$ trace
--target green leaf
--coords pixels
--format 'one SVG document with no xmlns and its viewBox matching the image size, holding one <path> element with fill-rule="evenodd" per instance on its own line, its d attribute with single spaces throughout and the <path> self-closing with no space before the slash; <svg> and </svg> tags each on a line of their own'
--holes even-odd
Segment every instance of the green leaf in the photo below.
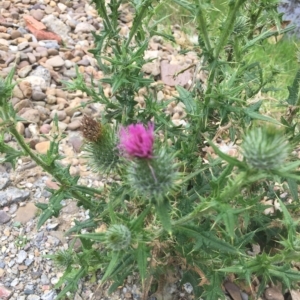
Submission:
<svg viewBox="0 0 300 300">
<path fill-rule="evenodd" d="M 48 204 L 42 203 L 35 203 L 35 206 L 40 209 L 42 210 L 46 210 L 48 208 Z"/>
<path fill-rule="evenodd" d="M 223 221 L 226 228 L 226 231 L 229 235 L 232 240 L 233 240 L 235 236 L 234 232 L 235 228 L 235 224 L 237 224 L 237 217 L 233 213 L 231 209 L 228 209 L 228 210 L 221 214 L 219 214 L 220 217 Z"/>
<path fill-rule="evenodd" d="M 53 211 L 51 209 L 47 209 L 40 215 L 37 225 L 37 229 L 41 229 L 39 228 L 49 219 L 54 215 Z"/>
<path fill-rule="evenodd" d="M 234 165 L 230 165 L 232 164 L 228 165 L 227 166 L 223 171 L 218 177 L 217 179 L 213 180 L 212 179 L 210 183 L 214 189 L 216 189 L 217 192 L 221 190 L 226 184 L 228 180 L 228 176 L 230 176 L 234 167 Z"/>
<path fill-rule="evenodd" d="M 87 228 L 95 227 L 96 225 L 96 224 L 93 219 L 89 219 L 82 222 L 80 222 L 75 219 L 74 222 L 75 222 L 75 226 L 74 226 L 66 232 L 66 236 L 67 235 L 73 232 L 80 232 L 82 229 Z"/>
<path fill-rule="evenodd" d="M 240 254 L 238 250 L 233 246 L 223 240 L 219 239 L 215 234 L 213 231 L 205 232 L 201 232 L 201 228 L 198 228 L 194 226 L 187 225 L 181 226 L 177 225 L 176 224 L 175 229 L 182 233 L 184 233 L 188 236 L 192 237 L 196 239 L 196 245 L 194 246 L 194 250 L 196 251 L 202 248 L 204 248 L 214 250 L 218 252 L 233 254 Z"/>
<path fill-rule="evenodd" d="M 298 185 L 296 180 L 289 178 L 288 177 L 287 181 L 291 195 L 293 199 L 293 200 L 297 201 L 299 200 L 298 193 Z"/>
<path fill-rule="evenodd" d="M 72 292 L 77 290 L 78 288 L 78 284 L 79 280 L 85 276 L 86 276 L 87 272 L 87 267 L 80 266 L 82 267 L 78 269 L 75 269 L 71 267 L 70 266 L 70 271 L 67 269 L 64 274 L 56 285 L 55 287 L 57 288 L 63 284 L 66 279 L 67 283 L 63 290 L 59 293 L 55 299 L 59 300 L 60 299 L 65 296 L 68 292 Z"/>
<path fill-rule="evenodd" d="M 121 252 L 113 251 L 111 252 L 111 256 L 112 256 L 109 264 L 105 271 L 105 272 L 102 278 L 101 279 L 101 284 L 105 283 L 105 282 L 110 276 L 111 275 L 118 264 L 120 260 L 122 255 Z"/>
<path fill-rule="evenodd" d="M 195 101 L 192 96 L 191 93 L 182 87 L 180 86 L 176 86 L 176 90 L 178 91 L 179 95 L 179 97 L 178 98 L 184 103 L 186 110 L 187 113 L 191 114 L 195 114 L 197 110 L 197 106 Z"/>
<path fill-rule="evenodd" d="M 169 212 L 170 206 L 168 201 L 166 200 L 161 200 L 163 201 L 159 201 L 155 206 L 156 210 L 156 214 L 157 214 L 161 222 L 164 229 L 170 234 L 171 232 L 171 224 Z"/>
<path fill-rule="evenodd" d="M 281 125 L 282 127 L 282 123 L 281 123 L 275 119 L 272 118 L 268 116 L 262 115 L 258 113 L 248 109 L 246 109 L 244 110 L 246 115 L 247 115 L 253 119 L 255 119 L 268 122 L 272 123 L 276 125 Z"/>
<path fill-rule="evenodd" d="M 287 265 L 283 265 L 285 266 L 271 266 L 269 270 L 269 274 L 272 276 L 276 277 L 279 279 L 284 281 L 285 285 L 289 288 L 290 288 L 292 282 L 298 282 L 300 279 L 300 275 L 299 271 L 293 270 Z"/>
<path fill-rule="evenodd" d="M 143 223 L 145 218 L 148 214 L 151 209 L 151 205 L 149 204 L 146 208 L 137 218 L 132 221 L 129 227 L 130 231 L 134 232 L 138 232 L 142 230 L 143 228 Z"/>
<path fill-rule="evenodd" d="M 295 223 L 292 217 L 286 207 L 283 203 L 280 198 L 277 198 L 278 203 L 279 202 L 283 215 L 283 221 L 285 225 L 287 228 L 288 229 L 293 228 L 295 227 Z"/>
<path fill-rule="evenodd" d="M 104 232 L 102 234 L 102 232 L 100 233 L 94 233 L 80 234 L 79 237 L 82 238 L 89 239 L 99 242 L 104 242 L 106 240 L 106 236 Z"/>
<path fill-rule="evenodd" d="M 206 299 L 214 300 L 219 299 L 226 299 L 222 290 L 221 285 L 221 280 L 220 275 L 216 272 L 215 271 L 213 275 L 209 277 L 210 284 L 209 285 L 205 285 L 205 291 L 202 296 Z"/>
<path fill-rule="evenodd" d="M 136 251 L 137 263 L 141 280 L 142 280 L 142 285 L 144 285 L 144 281 L 146 277 L 147 267 L 147 259 L 149 255 L 149 250 L 146 246 L 145 242 L 139 242 L 138 247 Z"/>
<path fill-rule="evenodd" d="M 0 153 L 6 154 L 5 155 L 5 156 L 0 158 L 0 163 L 8 162 L 12 164 L 13 168 L 15 168 L 16 162 L 19 157 L 24 155 L 24 152 L 17 150 L 16 149 L 11 147 L 4 142 L 4 134 L 0 135 Z"/>
<path fill-rule="evenodd" d="M 289 95 L 287 99 L 285 100 L 289 103 L 288 104 L 296 106 L 299 101 L 299 92 L 300 74 L 300 70 L 298 70 L 295 76 L 292 86 L 288 86 Z"/>
<path fill-rule="evenodd" d="M 44 210 L 40 217 L 38 221 L 37 226 L 38 229 L 49 219 L 53 216 L 57 217 L 62 207 L 61 201 L 67 198 L 70 198 L 68 194 L 68 193 L 61 189 L 60 189 L 50 196 L 48 207 L 46 207 L 43 205 L 38 204 L 40 208 Z"/>
</svg>

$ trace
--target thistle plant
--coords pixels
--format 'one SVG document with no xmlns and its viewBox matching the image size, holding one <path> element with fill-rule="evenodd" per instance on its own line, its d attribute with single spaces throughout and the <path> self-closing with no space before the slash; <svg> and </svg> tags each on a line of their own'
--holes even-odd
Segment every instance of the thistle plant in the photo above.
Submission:
<svg viewBox="0 0 300 300">
<path fill-rule="evenodd" d="M 94 34 L 95 48 L 90 50 L 105 74 L 104 78 L 98 81 L 93 78 L 86 82 L 80 72 L 74 81 L 65 83 L 67 89 L 84 91 L 91 101 L 103 104 L 105 108 L 99 120 L 84 115 L 81 130 L 84 141 L 82 149 L 96 175 L 109 176 L 111 180 L 102 190 L 77 184 L 80 178 L 71 176 L 68 167 L 62 167 L 58 150 L 60 135 L 52 135 L 50 150 L 44 155 L 35 153 L 16 129 L 19 119 L 10 102 L 13 85 L 13 70 L 5 80 L 0 79 L 0 150 L 3 160 L 13 164 L 21 156 L 28 156 L 52 176 L 59 186 L 59 190 L 53 191 L 48 203 L 36 203 L 42 212 L 38 222 L 39 229 L 50 218 L 59 216 L 63 200 L 71 198 L 89 212 L 89 220 L 75 220 L 75 224 L 67 233 L 80 240 L 82 245 L 77 253 L 69 249 L 51 257 L 66 270 L 55 287 L 61 290 L 57 299 L 63 298 L 68 291 L 76 290 L 79 280 L 101 270 L 100 288 L 107 281 L 111 282 L 110 292 L 121 286 L 128 275 L 138 270 L 145 300 L 150 289 L 151 282 L 162 282 L 162 274 L 176 265 L 182 269 L 181 284 L 192 283 L 195 299 L 224 299 L 222 284 L 228 277 L 243 281 L 253 290 L 252 281 L 255 275 L 258 281 L 257 295 L 261 295 L 267 284 L 279 281 L 289 289 L 300 280 L 299 272 L 293 269 L 293 262 L 299 262 L 298 225 L 293 216 L 299 202 L 297 186 L 300 180 L 299 169 L 300 163 L 291 153 L 300 140 L 298 115 L 299 99 L 299 71 L 289 89 L 289 97 L 280 103 L 290 114 L 284 113 L 280 118 L 263 114 L 264 103 L 260 96 L 272 89 L 278 71 L 265 74 L 259 62 L 249 62 L 246 56 L 268 38 L 292 30 L 291 26 L 281 30 L 269 30 L 271 25 L 280 24 L 280 16 L 276 12 L 275 1 L 268 0 L 260 1 L 224 1 L 222 9 L 217 9 L 213 1 L 172 1 L 186 11 L 197 30 L 198 44 L 193 47 L 203 65 L 199 68 L 208 75 L 205 83 L 195 80 L 189 89 L 177 85 L 173 101 L 185 107 L 185 122 L 175 126 L 165 111 L 172 100 L 157 102 L 156 88 L 151 85 L 156 79 L 144 76 L 143 69 L 145 52 L 152 37 L 159 35 L 174 42 L 174 38 L 159 28 L 155 13 L 164 5 L 165 1 L 129 1 L 135 16 L 127 38 L 121 35 L 118 22 L 122 1 L 93 0 L 95 6 L 104 22 L 104 29 L 98 34 Z M 229 155 L 215 142 L 220 139 L 236 145 L 237 157 Z M 267 205 L 262 201 L 265 196 L 280 204 L 275 214 L 265 215 Z M 4 133 L 9 134 L 19 143 L 19 150 L 4 143 Z M 145 91 L 145 106 L 141 109 L 135 99 L 141 89 Z M 252 244 L 260 244 L 261 252 L 255 255 L 250 254 Z M 293 201 L 291 204 L 280 199 L 281 192 L 286 192 Z M 112 87 L 112 95 L 109 99 L 103 89 L 104 84 Z"/>
</svg>

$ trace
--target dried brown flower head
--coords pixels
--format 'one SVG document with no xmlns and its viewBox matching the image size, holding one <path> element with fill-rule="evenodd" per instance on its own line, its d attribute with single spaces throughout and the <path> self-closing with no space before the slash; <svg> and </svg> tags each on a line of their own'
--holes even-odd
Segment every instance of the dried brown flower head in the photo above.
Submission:
<svg viewBox="0 0 300 300">
<path fill-rule="evenodd" d="M 94 120 L 92 118 L 85 115 L 84 116 L 81 123 L 81 130 L 84 138 L 89 141 L 92 142 L 97 142 L 101 136 L 102 131 L 101 124 L 101 123 Z"/>
</svg>

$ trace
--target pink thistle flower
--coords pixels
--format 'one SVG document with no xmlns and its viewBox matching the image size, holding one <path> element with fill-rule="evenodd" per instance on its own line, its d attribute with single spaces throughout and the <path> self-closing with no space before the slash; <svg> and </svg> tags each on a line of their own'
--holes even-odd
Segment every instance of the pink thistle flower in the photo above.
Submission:
<svg viewBox="0 0 300 300">
<path fill-rule="evenodd" d="M 119 148 L 124 154 L 132 157 L 147 158 L 153 158 L 154 129 L 154 124 L 149 121 L 147 129 L 143 124 L 139 123 L 130 125 L 126 128 L 122 127 L 119 134 L 120 139 Z"/>
</svg>

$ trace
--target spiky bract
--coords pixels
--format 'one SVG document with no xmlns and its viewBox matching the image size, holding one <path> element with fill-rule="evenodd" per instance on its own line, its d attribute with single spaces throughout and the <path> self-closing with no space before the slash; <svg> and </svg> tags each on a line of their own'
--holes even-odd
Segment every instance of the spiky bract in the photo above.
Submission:
<svg viewBox="0 0 300 300">
<path fill-rule="evenodd" d="M 97 172 L 107 173 L 116 166 L 119 160 L 119 155 L 116 144 L 116 138 L 113 129 L 107 124 L 105 125 L 101 125 L 101 137 L 95 141 L 86 141 L 83 149 L 86 153 L 85 155 L 89 160 L 89 164 L 94 171 Z"/>
<path fill-rule="evenodd" d="M 131 242 L 131 233 L 129 229 L 125 226 L 123 225 L 115 224 L 108 228 L 106 232 L 106 243 L 108 247 L 114 251 L 119 251 L 128 248 Z"/>
<path fill-rule="evenodd" d="M 288 142 L 283 135 L 278 132 L 275 128 L 269 127 L 271 128 L 266 127 L 262 128 L 256 128 L 250 131 L 246 136 L 243 143 L 242 147 L 244 156 L 249 165 L 250 165 L 254 168 L 264 170 L 277 170 L 284 165 L 289 155 L 290 149 Z"/>
<path fill-rule="evenodd" d="M 167 153 L 163 148 L 151 159 L 137 159 L 128 161 L 128 168 L 127 170 L 128 174 L 127 179 L 132 191 L 136 193 L 140 196 L 149 200 L 159 201 L 177 188 L 177 183 L 176 183 L 179 178 L 179 172 L 176 171 L 178 167 L 174 160 L 174 155 Z"/>
</svg>

